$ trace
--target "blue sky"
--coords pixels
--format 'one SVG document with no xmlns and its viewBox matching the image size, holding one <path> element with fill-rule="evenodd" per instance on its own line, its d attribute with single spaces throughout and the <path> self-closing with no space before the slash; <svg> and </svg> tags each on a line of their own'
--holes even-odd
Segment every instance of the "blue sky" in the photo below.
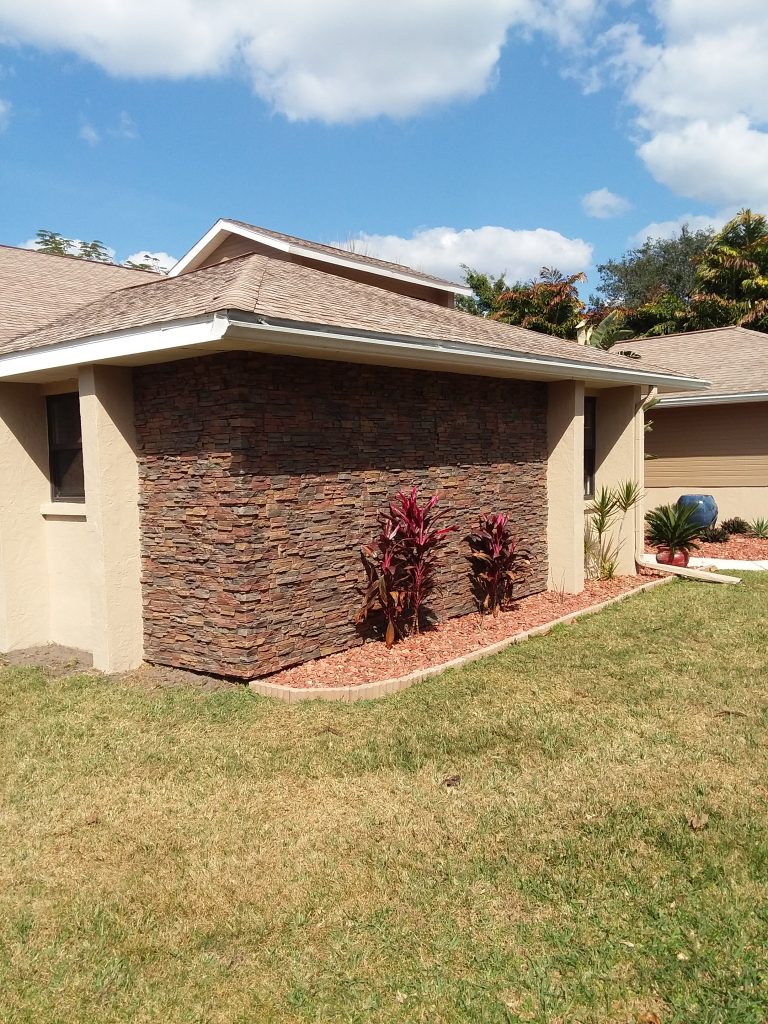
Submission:
<svg viewBox="0 0 768 1024">
<path fill-rule="evenodd" d="M 42 226 L 76 238 L 102 238 L 121 260 L 143 250 L 179 256 L 221 215 L 324 241 L 361 236 L 365 250 L 456 278 L 459 263 L 530 277 L 544 262 L 596 276 L 594 267 L 645 235 L 670 233 L 682 222 L 719 224 L 742 205 L 768 209 L 768 5 L 762 0 L 660 0 L 652 5 L 603 0 L 391 0 L 385 7 L 356 0 L 216 0 L 125 0 L 108 5 L 92 0 L 0 0 L 0 242 L 20 246 Z"/>
</svg>

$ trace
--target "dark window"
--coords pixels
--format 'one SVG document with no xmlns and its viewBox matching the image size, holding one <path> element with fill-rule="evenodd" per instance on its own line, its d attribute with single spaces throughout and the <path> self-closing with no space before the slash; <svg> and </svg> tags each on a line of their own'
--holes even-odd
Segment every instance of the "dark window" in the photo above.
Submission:
<svg viewBox="0 0 768 1024">
<path fill-rule="evenodd" d="M 587 396 L 584 400 L 584 495 L 588 498 L 594 497 L 595 491 L 596 447 L 596 414 L 597 398 Z"/>
<path fill-rule="evenodd" d="M 50 474 L 53 501 L 85 501 L 83 460 L 79 397 L 77 393 L 47 396 L 47 410 Z"/>
</svg>

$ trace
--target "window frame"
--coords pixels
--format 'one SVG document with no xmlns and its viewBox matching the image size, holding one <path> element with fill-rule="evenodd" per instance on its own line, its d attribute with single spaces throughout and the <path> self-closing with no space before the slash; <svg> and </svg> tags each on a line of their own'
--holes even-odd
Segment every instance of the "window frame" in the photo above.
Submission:
<svg viewBox="0 0 768 1024">
<path fill-rule="evenodd" d="M 64 474 L 61 457 L 79 453 L 81 468 L 83 445 L 78 392 L 66 392 L 46 396 L 46 410 L 49 466 L 49 478 L 51 493 L 51 503 L 85 504 L 85 491 L 84 470 L 82 474 L 82 485 L 70 493 L 61 493 L 66 489 L 63 482 Z M 62 426 L 57 421 L 56 405 L 61 406 L 64 400 L 71 403 L 76 403 L 78 428 L 77 437 L 71 436 L 62 441 L 56 439 L 56 427 Z"/>
<path fill-rule="evenodd" d="M 583 443 L 584 451 L 584 500 L 593 499 L 595 495 L 597 462 L 596 458 L 597 446 L 597 398 L 593 396 L 584 396 L 584 439 Z"/>
</svg>

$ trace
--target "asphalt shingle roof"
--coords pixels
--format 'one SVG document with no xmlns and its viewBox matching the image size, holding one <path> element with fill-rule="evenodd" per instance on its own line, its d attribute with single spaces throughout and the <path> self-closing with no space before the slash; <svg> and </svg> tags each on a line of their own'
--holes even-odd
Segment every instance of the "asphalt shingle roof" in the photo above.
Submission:
<svg viewBox="0 0 768 1024">
<path fill-rule="evenodd" d="M 655 364 L 669 367 L 672 371 L 692 376 L 700 376 L 711 382 L 711 387 L 701 392 L 684 392 L 685 396 L 693 401 L 697 398 L 725 394 L 740 394 L 764 391 L 768 392 L 768 334 L 734 326 L 701 331 L 630 340 L 621 344 L 622 349 L 633 351 Z M 665 393 L 664 398 L 678 397 L 678 393 Z"/>
<path fill-rule="evenodd" d="M 3 305 L 0 320 L 0 348 L 13 337 L 39 327 L 126 286 L 157 280 L 156 274 L 71 257 L 51 255 L 37 251 L 0 245 L 0 301 Z"/>
<path fill-rule="evenodd" d="M 408 266 L 380 259 L 375 257 L 293 236 L 231 218 L 226 218 L 227 222 L 306 250 L 322 253 L 337 259 L 342 259 L 359 264 L 364 270 L 366 266 L 386 270 L 430 283 L 458 288 L 465 287 L 448 280 L 425 273 Z"/>
<path fill-rule="evenodd" d="M 399 294 L 369 284 L 352 281 L 319 270 L 257 254 L 250 254 L 172 278 L 164 278 L 117 291 L 37 330 L 3 342 L 0 354 L 34 350 L 57 344 L 123 330 L 144 327 L 224 311 L 263 316 L 267 320 L 383 335 L 476 344 L 549 359 L 566 359 L 587 365 L 633 369 L 633 362 L 622 356 L 480 317 Z M 643 365 L 650 373 L 659 367 Z"/>
</svg>

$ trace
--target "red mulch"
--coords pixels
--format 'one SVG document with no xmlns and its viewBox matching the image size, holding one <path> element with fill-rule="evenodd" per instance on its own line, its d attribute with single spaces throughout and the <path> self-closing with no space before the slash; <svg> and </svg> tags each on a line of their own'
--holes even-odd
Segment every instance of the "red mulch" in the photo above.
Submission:
<svg viewBox="0 0 768 1024">
<path fill-rule="evenodd" d="M 746 560 L 768 560 L 768 539 L 759 539 L 738 535 L 732 535 L 726 543 L 711 543 L 701 542 L 698 549 L 693 552 L 693 557 L 707 557 Z"/>
<path fill-rule="evenodd" d="M 642 570 L 640 575 L 621 577 L 610 580 L 586 582 L 584 591 L 577 595 L 546 592 L 517 600 L 512 609 L 500 613 L 495 617 L 472 614 L 439 623 L 435 628 L 419 635 L 405 638 L 388 651 L 383 641 L 371 641 L 349 650 L 284 670 L 269 677 L 269 683 L 300 688 L 348 686 L 400 677 L 421 669 L 441 664 L 535 627 L 633 590 L 659 576 L 651 571 Z"/>
<path fill-rule="evenodd" d="M 757 539 L 741 535 L 732 535 L 726 543 L 717 543 L 699 542 L 699 547 L 691 552 L 692 557 L 704 557 L 737 560 L 768 560 L 768 539 Z M 647 547 L 648 552 L 655 554 L 655 548 Z"/>
</svg>

